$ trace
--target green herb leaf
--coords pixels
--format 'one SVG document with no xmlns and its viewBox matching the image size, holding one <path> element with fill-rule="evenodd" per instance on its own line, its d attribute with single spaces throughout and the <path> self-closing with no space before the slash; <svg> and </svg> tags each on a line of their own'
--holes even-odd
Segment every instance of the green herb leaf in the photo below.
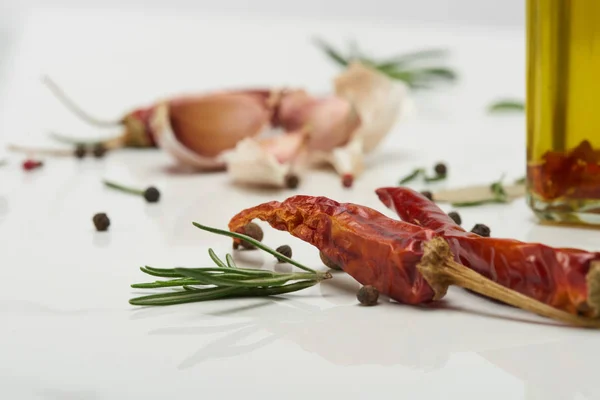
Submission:
<svg viewBox="0 0 600 400">
<path fill-rule="evenodd" d="M 335 62 L 339 65 L 344 67 L 348 66 L 350 62 L 355 60 L 372 67 L 387 75 L 393 79 L 403 81 L 410 87 L 414 89 L 423 88 L 431 88 L 434 81 L 452 81 L 456 80 L 457 76 L 456 72 L 450 68 L 436 65 L 422 65 L 425 61 L 440 63 L 440 58 L 446 55 L 446 50 L 436 49 L 430 49 L 411 52 L 404 54 L 382 61 L 378 61 L 361 53 L 356 43 L 352 41 L 350 47 L 349 56 L 346 57 L 332 46 L 321 39 L 316 39 L 315 42 L 318 47 Z"/>
<path fill-rule="evenodd" d="M 491 104 L 488 108 L 488 112 L 492 113 L 501 112 L 520 112 L 525 110 L 525 105 L 523 101 L 517 100 L 501 100 Z"/>
<path fill-rule="evenodd" d="M 230 254 L 227 254 L 226 256 L 227 266 L 230 268 L 237 268 L 237 266 L 233 258 Z"/>
<path fill-rule="evenodd" d="M 448 51 L 445 49 L 428 49 L 426 50 L 420 50 L 406 53 L 389 59 L 377 64 L 378 68 L 395 68 L 404 67 L 410 64 L 417 62 L 421 62 L 428 59 L 439 59 L 444 57 L 448 55 Z"/>
<path fill-rule="evenodd" d="M 315 39 L 315 44 L 323 50 L 331 59 L 337 63 L 342 66 L 346 66 L 349 64 L 348 60 L 337 51 L 330 45 L 321 39 Z"/>
<path fill-rule="evenodd" d="M 193 225 L 200 229 L 221 235 L 226 236 L 243 240 L 252 244 L 256 247 L 276 257 L 282 259 L 286 262 L 306 271 L 316 273 L 316 271 L 301 264 L 280 253 L 275 250 L 248 236 L 236 232 L 232 232 L 210 227 L 200 224 L 196 222 L 193 222 Z"/>
<path fill-rule="evenodd" d="M 124 185 L 111 181 L 107 180 L 103 180 L 103 184 L 107 187 L 118 190 L 124 192 L 137 195 L 142 195 L 144 194 L 144 190 L 128 187 Z"/>
<path fill-rule="evenodd" d="M 447 178 L 447 174 L 437 174 L 439 175 L 431 176 L 432 177 L 426 176 L 424 177 L 424 181 L 429 183 L 430 182 L 434 182 L 444 180 Z"/>
<path fill-rule="evenodd" d="M 186 290 L 175 292 L 150 295 L 135 298 L 130 300 L 129 303 L 133 305 L 146 306 L 159 306 L 180 304 L 194 302 L 212 300 L 226 297 L 240 292 L 240 288 L 232 287 L 227 287 L 223 288 L 214 288 Z"/>
<path fill-rule="evenodd" d="M 399 185 L 402 185 L 410 182 L 414 180 L 424 173 L 424 169 L 422 168 L 416 168 L 409 174 L 404 177 L 399 181 Z"/>
</svg>

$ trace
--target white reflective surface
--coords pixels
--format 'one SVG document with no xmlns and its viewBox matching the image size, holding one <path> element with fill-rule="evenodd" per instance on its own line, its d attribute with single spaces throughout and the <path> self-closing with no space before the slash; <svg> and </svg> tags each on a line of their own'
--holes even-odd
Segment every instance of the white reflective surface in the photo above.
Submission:
<svg viewBox="0 0 600 400">
<path fill-rule="evenodd" d="M 167 156 L 158 152 L 125 151 L 107 155 L 106 160 L 48 160 L 43 169 L 29 174 L 19 170 L 20 157 L 11 157 L 9 165 L 0 169 L 0 268 L 3 280 L 0 295 L 0 397 L 8 399 L 131 399 L 198 398 L 307 399 L 311 398 L 502 399 L 600 399 L 596 368 L 600 338 L 599 333 L 556 326 L 543 319 L 481 299 L 461 290 L 450 290 L 446 300 L 431 308 L 414 308 L 384 301 L 374 308 L 358 307 L 355 295 L 359 285 L 343 273 L 312 289 L 278 298 L 237 299 L 160 308 L 135 308 L 126 301 L 141 292 L 129 289 L 129 284 L 147 279 L 137 268 L 145 264 L 161 267 L 209 265 L 208 246 L 223 255 L 230 250 L 230 240 L 195 230 L 192 221 L 225 228 L 230 217 L 243 208 L 297 193 L 323 195 L 384 210 L 373 193 L 376 187 L 391 185 L 413 168 L 446 160 L 452 173 L 446 185 L 491 182 L 505 172 L 510 179 L 521 177 L 524 166 L 524 121 L 521 116 L 491 117 L 483 112 L 488 102 L 500 96 L 523 97 L 523 32 L 388 26 L 369 27 L 365 24 L 210 18 L 72 13 L 59 11 L 31 15 L 12 54 L 3 94 L 0 125 L 5 140 L 42 144 L 47 130 L 94 136 L 100 133 L 75 121 L 39 84 L 39 75 L 47 72 L 96 115 L 110 117 L 170 93 L 238 86 L 290 84 L 326 92 L 336 71 L 310 44 L 308 37 L 318 33 L 339 42 L 352 33 L 376 54 L 440 45 L 451 47 L 462 81 L 454 87 L 417 95 L 418 115 L 400 124 L 383 147 L 370 159 L 368 171 L 350 191 L 340 187 L 338 178 L 327 170 L 310 173 L 299 191 L 266 192 L 232 187 L 224 174 L 188 175 L 177 171 Z M 492 227 L 492 235 L 599 250 L 598 231 L 538 226 L 521 200 L 507 206 L 488 206 L 461 211 L 465 227 L 482 221 Z M 141 199 L 102 188 L 101 177 L 141 186 L 156 185 L 164 194 L 159 205 L 146 205 Z M 313 247 L 264 226 L 268 245 L 290 244 L 298 261 L 321 269 L 318 254 Z M 255 252 L 236 255 L 240 264 L 277 268 L 271 257 Z M 90 217 L 103 210 L 112 218 L 109 233 L 95 233 Z"/>
</svg>

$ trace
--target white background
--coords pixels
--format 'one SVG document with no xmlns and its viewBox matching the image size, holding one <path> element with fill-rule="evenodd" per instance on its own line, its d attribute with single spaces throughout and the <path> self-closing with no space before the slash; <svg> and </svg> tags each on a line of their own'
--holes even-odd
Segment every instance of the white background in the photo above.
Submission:
<svg viewBox="0 0 600 400">
<path fill-rule="evenodd" d="M 20 170 L 17 156 L 0 171 L 0 337 L 0 399 L 163 399 L 167 398 L 326 399 L 364 399 L 369 398 L 579 400 L 599 399 L 596 349 L 600 348 L 597 332 L 562 328 L 534 316 L 453 289 L 438 308 L 422 309 L 385 302 L 374 308 L 356 306 L 357 283 L 341 273 L 325 284 L 283 299 L 245 299 L 149 309 L 130 307 L 126 300 L 139 294 L 128 285 L 146 279 L 137 268 L 145 263 L 160 267 L 208 265 L 207 248 L 213 246 L 220 256 L 230 249 L 231 241 L 200 232 L 191 226 L 191 220 L 223 227 L 231 215 L 246 207 L 298 193 L 292 191 L 264 192 L 233 187 L 224 174 L 177 174 L 169 157 L 159 152 L 120 152 L 112 153 L 103 160 L 49 160 L 43 169 L 29 175 Z M 171 2 L 161 4 L 106 2 L 102 5 L 72 1 L 27 3 L 3 1 L 2 26 L 6 34 L 0 89 L 0 133 L 12 141 L 43 141 L 48 129 L 91 135 L 98 133 L 73 119 L 39 83 L 40 74 L 49 73 L 96 115 L 113 116 L 165 94 L 230 86 L 294 84 L 325 93 L 338 70 L 309 43 L 310 35 L 320 34 L 338 44 L 353 36 L 375 54 L 385 55 L 432 46 L 448 47 L 461 80 L 456 85 L 416 95 L 418 115 L 397 125 L 382 147 L 368 161 L 369 168 L 352 190 L 345 190 L 331 171 L 314 171 L 302 186 L 301 192 L 370 206 L 384 211 L 372 190 L 393 184 L 412 168 L 446 160 L 451 171 L 449 179 L 434 188 L 491 182 L 505 172 L 509 180 L 523 175 L 525 139 L 523 115 L 496 117 L 485 114 L 486 104 L 500 96 L 523 97 L 524 79 L 523 1 L 272 2 Z M 508 205 L 494 205 L 461 210 L 465 226 L 488 223 L 494 236 L 598 250 L 597 234 L 581 229 L 548 227 L 537 224 L 522 200 Z M 160 204 L 146 206 L 141 199 L 107 190 L 99 183 L 102 177 L 137 185 L 155 184 L 164 192 Z M 322 269 L 315 248 L 264 226 L 268 245 L 290 244 L 300 262 Z M 105 210 L 113 221 L 108 233 L 95 232 L 91 223 L 93 213 Z M 256 254 L 238 254 L 240 264 L 276 268 L 272 259 Z"/>
</svg>

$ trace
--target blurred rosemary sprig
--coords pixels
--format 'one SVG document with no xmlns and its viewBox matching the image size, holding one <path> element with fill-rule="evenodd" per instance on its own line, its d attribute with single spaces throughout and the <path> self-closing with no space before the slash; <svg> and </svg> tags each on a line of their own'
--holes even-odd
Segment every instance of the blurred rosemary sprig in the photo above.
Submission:
<svg viewBox="0 0 600 400">
<path fill-rule="evenodd" d="M 501 178 L 497 181 L 493 182 L 490 186 L 490 191 L 492 194 L 492 198 L 483 200 L 476 201 L 458 202 L 452 203 L 452 207 L 464 207 L 477 206 L 487 204 L 509 203 L 508 195 L 505 188 L 503 184 L 504 178 L 504 173 Z"/>
<path fill-rule="evenodd" d="M 348 55 L 345 55 L 324 40 L 317 38 L 315 43 L 328 57 L 341 66 L 348 66 L 352 61 L 357 61 L 375 68 L 393 79 L 403 81 L 410 87 L 414 89 L 419 89 L 430 88 L 437 82 L 449 82 L 457 80 L 457 75 L 455 71 L 448 67 L 439 65 L 442 59 L 447 55 L 447 51 L 443 49 L 429 49 L 418 51 L 410 52 L 393 57 L 379 60 L 366 55 L 360 50 L 355 42 L 352 41 Z"/>
<path fill-rule="evenodd" d="M 202 225 L 198 223 L 192 223 L 200 229 L 221 235 L 247 241 L 260 249 L 307 272 L 281 273 L 263 270 L 239 268 L 234 261 L 231 255 L 227 254 L 224 261 L 218 257 L 213 250 L 209 249 L 209 255 L 216 266 L 203 268 L 175 268 L 167 269 L 155 268 L 147 266 L 141 267 L 141 271 L 149 275 L 169 279 L 131 285 L 132 288 L 143 289 L 150 289 L 180 287 L 179 291 L 155 294 L 134 298 L 129 301 L 131 305 L 150 306 L 161 306 L 220 299 L 234 297 L 255 297 L 277 295 L 298 291 L 307 288 L 333 276 L 328 272 L 318 272 L 295 261 L 252 238 L 246 235 L 222 230 Z"/>
<path fill-rule="evenodd" d="M 488 112 L 492 113 L 507 112 L 521 112 L 525 110 L 525 105 L 523 101 L 519 100 L 508 99 L 505 99 L 494 102 L 488 106 Z"/>
</svg>

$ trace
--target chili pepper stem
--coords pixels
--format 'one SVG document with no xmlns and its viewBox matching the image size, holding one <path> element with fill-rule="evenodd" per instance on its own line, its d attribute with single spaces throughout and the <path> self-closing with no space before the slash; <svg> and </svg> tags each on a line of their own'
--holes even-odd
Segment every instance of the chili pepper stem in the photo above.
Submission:
<svg viewBox="0 0 600 400">
<path fill-rule="evenodd" d="M 595 317 L 600 315 L 600 261 L 595 261 L 591 263 L 590 268 L 586 277 L 588 287 L 587 304 L 592 308 Z"/>
<path fill-rule="evenodd" d="M 52 79 L 47 76 L 43 76 L 42 81 L 50 90 L 55 97 L 68 109 L 74 114 L 84 121 L 92 125 L 103 127 L 114 127 L 123 125 L 123 120 L 111 121 L 101 120 L 91 116 L 65 94 L 65 93 Z"/>
<path fill-rule="evenodd" d="M 144 190 L 137 189 L 129 187 L 107 180 L 103 180 L 104 185 L 108 187 L 132 194 L 138 195 L 142 195 L 144 194 Z"/>
<path fill-rule="evenodd" d="M 434 300 L 439 300 L 445 295 L 449 286 L 456 285 L 480 294 L 537 314 L 546 317 L 572 325 L 592 328 L 600 328 L 600 320 L 577 316 L 555 308 L 500 285 L 456 262 L 446 241 L 439 237 L 424 244 L 424 255 L 418 266 L 419 270 L 433 289 L 435 293 Z M 600 283 L 595 279 L 595 296 L 600 298 Z M 596 274 L 600 275 L 600 267 L 596 266 L 594 270 Z"/>
</svg>

